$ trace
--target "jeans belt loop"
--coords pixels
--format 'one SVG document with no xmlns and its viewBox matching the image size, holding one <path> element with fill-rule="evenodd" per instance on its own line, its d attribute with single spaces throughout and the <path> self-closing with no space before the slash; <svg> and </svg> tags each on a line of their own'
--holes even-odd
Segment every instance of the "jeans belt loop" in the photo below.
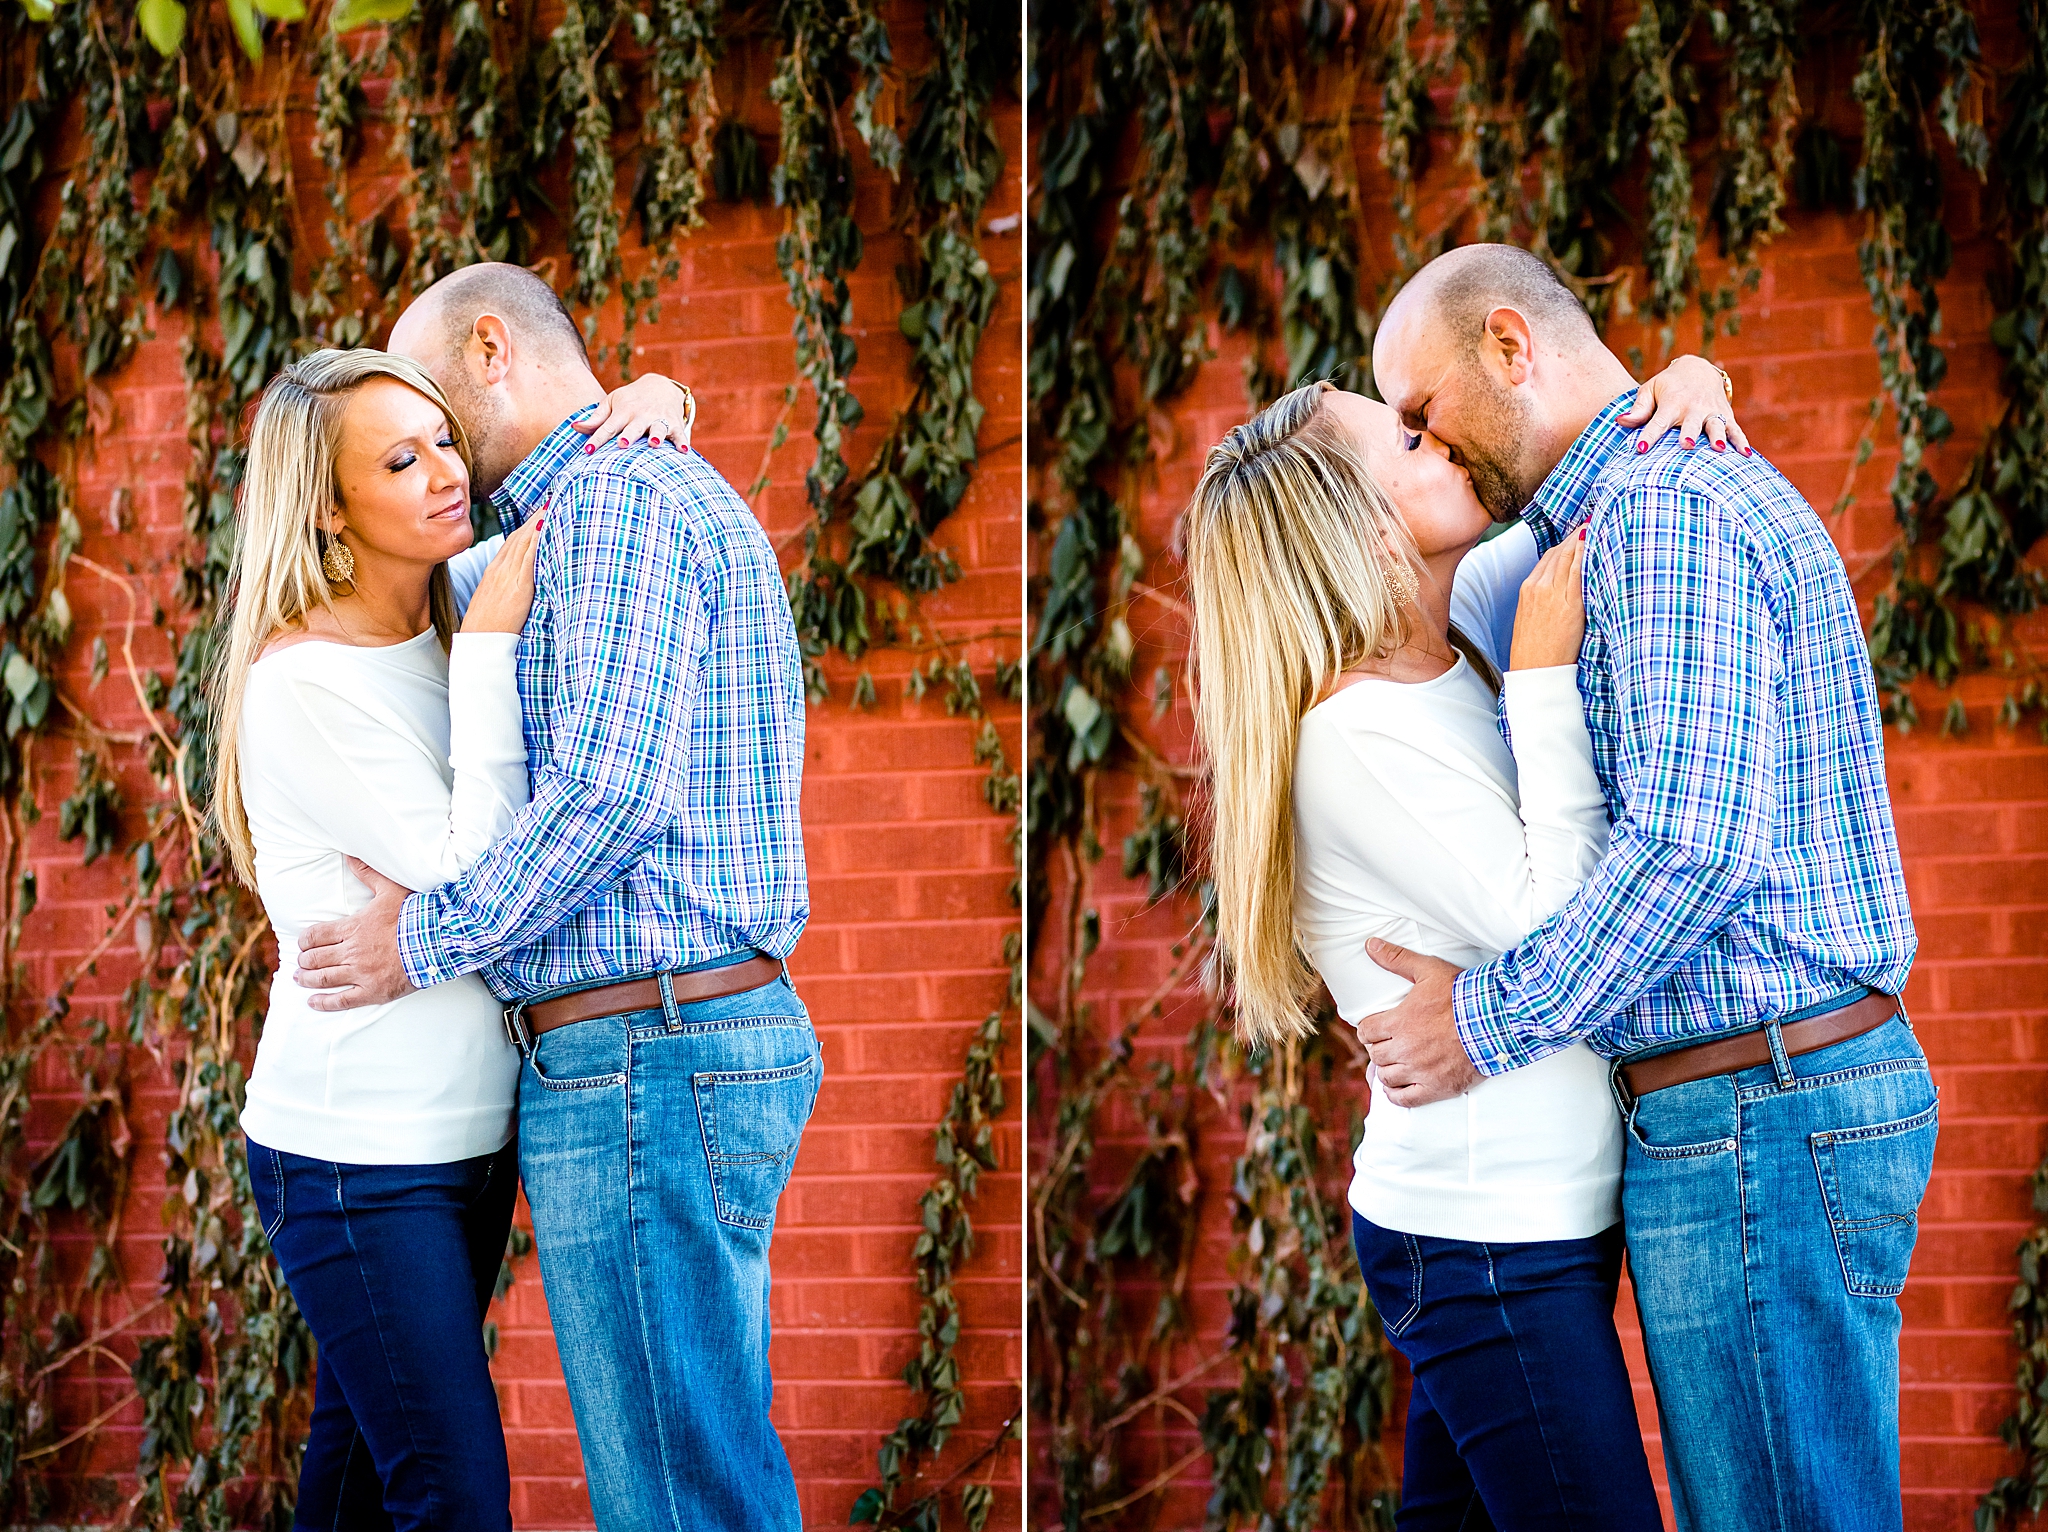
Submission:
<svg viewBox="0 0 2048 1532">
<path fill-rule="evenodd" d="M 520 1053 L 523 1059 L 529 1056 L 534 1046 L 534 1038 L 525 1021 L 526 1000 L 522 999 L 505 1004 L 502 1010 L 505 1031 L 509 1041 Z"/>
<path fill-rule="evenodd" d="M 1625 1122 L 1630 1121 L 1637 1101 L 1630 1091 L 1624 1071 L 1626 1057 L 1618 1057 L 1610 1061 L 1609 1080 L 1611 1092 Z"/>
<path fill-rule="evenodd" d="M 1788 1088 L 1794 1084 L 1796 1078 L 1783 1042 L 1782 1022 L 1776 1018 L 1765 1022 L 1764 1030 L 1770 1050 L 1773 1069 L 1779 1089 Z"/>
<path fill-rule="evenodd" d="M 662 997 L 667 1027 L 670 1032 L 679 1031 L 683 1025 L 678 1004 L 674 995 L 672 974 L 666 970 L 657 975 L 657 981 Z"/>
</svg>

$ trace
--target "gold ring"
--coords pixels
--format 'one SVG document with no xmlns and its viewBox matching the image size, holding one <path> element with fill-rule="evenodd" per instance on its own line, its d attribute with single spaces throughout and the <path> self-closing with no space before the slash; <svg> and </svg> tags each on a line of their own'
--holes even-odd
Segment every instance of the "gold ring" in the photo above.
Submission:
<svg viewBox="0 0 2048 1532">
<path fill-rule="evenodd" d="M 693 428 L 696 416 L 696 404 L 693 393 L 687 384 L 677 384 L 684 396 L 685 402 L 685 417 L 684 428 L 686 432 Z"/>
</svg>

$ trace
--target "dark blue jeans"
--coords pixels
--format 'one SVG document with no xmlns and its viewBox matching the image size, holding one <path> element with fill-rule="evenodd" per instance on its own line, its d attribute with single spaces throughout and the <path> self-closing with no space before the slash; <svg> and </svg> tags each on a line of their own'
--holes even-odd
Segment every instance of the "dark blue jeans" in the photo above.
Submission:
<svg viewBox="0 0 2048 1532">
<path fill-rule="evenodd" d="M 1412 1532 L 1660 1532 L 1662 1525 L 1613 1318 L 1623 1252 L 1619 1226 L 1590 1239 L 1490 1244 L 1405 1234 L 1378 1227 L 1353 1213 L 1353 1236 L 1368 1290 L 1393 1345 L 1409 1360 L 1413 1377 L 1398 1528 Z"/>
<path fill-rule="evenodd" d="M 437 1165 L 342 1165 L 281 1152 L 248 1142 L 254 1200 L 284 1277 L 319 1346 L 315 1400 L 294 1525 L 309 1532 L 509 1532 L 509 1475 L 502 1426 L 480 1331 L 502 1258 L 517 1189 L 517 1146 L 472 1159 Z"/>
</svg>

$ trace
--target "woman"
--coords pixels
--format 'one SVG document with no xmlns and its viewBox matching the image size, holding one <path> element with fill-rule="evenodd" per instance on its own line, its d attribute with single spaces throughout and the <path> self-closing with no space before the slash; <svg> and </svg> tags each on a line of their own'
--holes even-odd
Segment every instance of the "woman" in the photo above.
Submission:
<svg viewBox="0 0 2048 1532">
<path fill-rule="evenodd" d="M 270 383 L 254 415 L 244 484 L 229 647 L 213 685 L 221 738 L 213 803 L 236 872 L 261 895 L 288 971 L 301 930 L 367 902 L 348 857 L 422 890 L 457 877 L 526 803 L 529 782 L 514 658 L 533 597 L 537 517 L 511 536 L 479 577 L 458 631 L 448 560 L 488 558 L 472 544 L 467 440 L 438 388 L 414 362 L 374 350 L 323 351 L 289 367 Z M 509 1470 L 481 1329 L 509 1229 L 518 1178 L 513 1118 L 519 1060 L 490 991 L 473 975 L 340 1016 L 311 1013 L 303 988 L 275 983 L 243 1114 L 254 1206 L 319 1350 L 314 1410 L 295 1514 L 299 1528 L 509 1529 Z M 646 378 L 608 400 L 590 446 L 639 436 L 643 420 L 687 420 L 687 395 L 665 379 Z"/>
<path fill-rule="evenodd" d="M 1497 956 L 1563 903 L 1600 858 L 1609 828 L 1577 694 L 1575 668 L 1584 626 L 1581 532 L 1537 561 L 1533 534 L 1519 526 L 1479 546 L 1491 523 L 1466 474 L 1433 438 L 1408 432 L 1385 405 L 1317 384 L 1290 394 L 1213 449 L 1180 534 L 1197 616 L 1198 732 L 1214 769 L 1213 858 L 1220 936 L 1244 1035 L 1266 1045 L 1306 1034 L 1318 974 L 1348 1023 L 1393 1006 L 1407 986 L 1365 956 L 1370 936 L 1468 965 Z M 1369 1294 L 1413 1372 L 1400 1527 L 1656 1531 L 1661 1525 L 1612 1318 L 1619 1276 L 1621 1139 L 1603 1064 L 1583 1043 L 1449 1101 L 1410 1110 L 1392 1105 L 1375 1079 L 1350 1194 L 1356 1243 Z M 1718 371 L 1690 359 L 1646 384 L 1629 423 L 1683 412 L 1692 438 L 1702 417 L 1728 411 Z M 1503 701 L 1514 753 L 1496 726 Z"/>
</svg>

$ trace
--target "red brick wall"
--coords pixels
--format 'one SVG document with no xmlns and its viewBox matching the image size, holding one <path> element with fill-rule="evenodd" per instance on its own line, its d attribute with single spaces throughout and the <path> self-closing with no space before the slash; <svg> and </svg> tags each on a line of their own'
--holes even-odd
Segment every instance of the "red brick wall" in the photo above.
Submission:
<svg viewBox="0 0 2048 1532">
<path fill-rule="evenodd" d="M 1996 1429 L 2010 1408 L 2015 1357 L 2002 1311 L 2014 1281 L 2014 1248 L 2032 1223 L 2028 1179 L 2048 1142 L 2048 751 L 2031 722 L 2016 735 L 1993 725 L 2004 682 L 1984 677 L 1963 683 L 1971 730 L 1960 740 L 1935 737 L 1947 696 L 1922 695 L 1923 730 L 1905 738 L 1887 730 L 1889 770 L 1921 947 L 1906 998 L 1940 1086 L 1944 1125 L 1903 1311 L 1903 1469 L 1909 1528 L 1966 1529 L 1976 1497 L 2009 1463 Z M 1857 252 L 1862 216 L 1790 211 L 1788 232 L 1764 251 L 1762 289 L 1743 298 L 1741 335 L 1721 341 L 1716 354 L 1733 376 L 1740 419 L 1753 440 L 1823 512 L 1837 499 L 1879 378 Z M 1948 221 L 1958 254 L 1941 294 L 1950 375 L 1935 397 L 1956 420 L 1955 439 L 1934 457 L 1937 476 L 1951 484 L 2002 404 L 1985 279 L 2000 259 L 1983 192 L 1950 164 Z M 1122 1026 L 1164 979 L 1189 918 L 1186 908 L 1145 908 L 1143 883 L 1119 878 L 1114 849 L 1133 824 L 1138 804 L 1133 779 L 1113 774 L 1100 789 L 1107 860 L 1095 870 L 1091 902 L 1101 910 L 1103 947 L 1090 964 L 1090 998 L 1104 1034 Z M 1176 447 L 1159 463 L 1140 502 L 1140 539 L 1154 554 L 1146 582 L 1173 590 L 1180 572 L 1163 550 L 1209 445 L 1247 413 L 1240 381 L 1244 338 L 1213 332 L 1217 355 L 1170 410 Z M 1226 1319 L 1229 1164 L 1241 1146 L 1233 1121 L 1203 1113 L 1204 1247 L 1197 1265 L 1196 1338 L 1159 1375 L 1173 1375 L 1215 1350 Z M 1875 456 L 1856 476 L 1857 502 L 1834 530 L 1865 607 L 1885 582 L 1893 523 L 1885 490 L 1897 454 L 1888 412 Z M 1369 285 L 1391 272 L 1392 204 L 1373 126 L 1354 130 L 1369 246 L 1362 270 Z M 1140 647 L 1131 672 L 1145 685 L 1157 665 L 1182 666 L 1186 639 L 1180 618 L 1160 602 L 1137 602 L 1131 616 Z M 1853 66 L 1799 80 L 1802 102 L 1853 146 L 1861 121 L 1847 90 Z M 1434 141 L 1420 220 L 1426 230 L 1453 215 L 1462 192 L 1451 139 Z M 1192 720 L 1183 704 L 1154 725 L 1142 700 L 1128 715 L 1172 759 L 1192 757 Z M 1207 1491 L 1197 1468 L 1167 1492 L 1157 1526 L 1195 1526 Z M 1654 1468 L 1662 1484 L 1654 1415 L 1627 1293 L 1620 1307 Z M 1193 1447 L 1192 1431 L 1175 1427 L 1131 1465 L 1128 1482 L 1140 1485 Z M 2014 7 L 2000 0 L 1980 7 L 1985 58 L 2011 57 Z M 1142 1031 L 1143 1053 L 1173 1053 L 1194 1015 L 1192 1000 Z M 1126 1119 L 1102 1149 L 1105 1186 L 1143 1129 Z M 1647 326 L 1617 323 L 1608 337 L 1619 352 L 1638 344 L 1655 362 L 1657 339 Z M 2038 616 L 2016 624 L 2017 635 L 2038 652 L 2048 628 Z M 1681 346 L 1698 343 L 1697 311 L 1677 328 Z M 1043 954 L 1032 981 L 1054 993 Z M 1706 281 L 1725 276 L 1709 258 Z"/>
<path fill-rule="evenodd" d="M 917 1199 L 934 1175 L 931 1137 L 975 1028 L 1005 995 L 1004 933 L 1014 927 L 1007 825 L 983 803 L 972 721 L 948 718 L 936 692 L 919 702 L 904 696 L 905 656 L 871 655 L 879 701 L 865 714 L 848 708 L 854 669 L 833 665 L 837 696 L 809 712 L 804 810 L 814 916 L 790 966 L 823 1039 L 826 1079 L 774 1240 L 775 1417 L 797 1471 L 807 1524 L 838 1525 L 875 1473 L 874 1448 L 912 1404 L 898 1374 L 918 1343 L 910 1250 L 918 1229 Z M 661 321 L 640 331 L 636 369 L 661 369 L 694 384 L 701 405 L 695 445 L 743 492 L 756 475 L 794 369 L 791 316 L 773 248 L 784 218 L 777 208 L 711 204 L 708 226 L 683 241 L 681 277 L 662 291 Z M 1012 760 L 1021 759 L 1018 712 L 986 684 L 991 665 L 1018 653 L 1021 528 L 1019 210 L 1021 110 L 1008 94 L 996 104 L 1009 171 L 986 216 L 1012 222 L 981 240 L 1004 294 L 979 356 L 976 385 L 988 411 L 978 478 L 938 540 L 956 553 L 964 579 L 924 603 L 928 620 L 974 659 Z M 185 446 L 179 315 L 167 316 L 111 388 L 114 423 L 78 468 L 84 556 L 117 569 L 132 564 L 181 632 L 190 620 L 173 602 Z M 591 1526 L 570 1409 L 554 1352 L 537 1268 L 529 1257 L 499 1312 L 498 1379 L 514 1474 L 514 1522 L 523 1529 Z M 1018 1089 L 997 1136 L 1001 1169 L 981 1183 L 978 1250 L 963 1277 L 966 1415 L 946 1467 L 980 1447 L 1013 1410 L 1021 1377 Z M 46 811 L 29 844 L 43 899 L 23 934 L 33 989 L 43 991 L 100 939 L 122 883 L 119 860 L 80 869 L 77 846 L 58 842 L 54 807 L 71 789 L 69 744 L 42 745 L 36 795 Z M 865 170 L 857 187 L 867 256 L 852 282 L 860 360 L 852 379 L 868 415 L 844 454 L 858 470 L 912 387 L 894 271 L 907 257 L 886 177 Z M 128 1286 L 102 1307 L 106 1321 L 152 1299 L 159 1267 L 160 1139 L 172 1085 L 147 1052 L 130 1051 L 131 1116 L 140 1138 L 120 1245 Z M 113 732 L 141 725 L 118 665 L 123 596 L 75 567 L 68 586 L 78 625 L 60 687 Z M 808 517 L 801 480 L 810 457 L 807 390 L 758 509 L 790 564 Z M 124 1366 L 147 1322 L 113 1342 L 124 1368 L 90 1358 L 66 1371 L 60 1418 L 80 1424 L 128 1391 Z M 138 1407 L 57 1460 L 62 1475 L 118 1476 L 136 1461 Z M 776 109 L 766 98 L 767 52 L 752 46 L 748 70 L 722 70 L 718 93 L 775 151 Z M 310 149 L 311 87 L 293 103 L 294 171 L 308 205 L 301 239 L 314 240 L 325 216 L 323 180 Z M 77 1090 L 70 1068 L 48 1056 L 38 1068 L 31 1149 L 61 1132 Z M 73 1026 L 113 1012 L 135 963 L 125 936 L 78 993 Z M 394 189 L 386 123 L 376 121 L 357 164 L 353 206 L 366 212 Z M 912 79 L 930 56 L 917 5 L 888 7 L 898 69 Z M 117 748 L 132 834 L 153 791 L 133 749 Z M 145 627 L 135 637 L 139 663 L 169 672 L 173 650 L 166 631 Z M 89 654 L 101 633 L 115 646 L 116 674 L 93 688 Z M 999 1496 L 992 1527 L 1020 1525 L 1013 1488 Z M 1017 1484 L 1015 1449 L 999 1458 L 996 1483 Z M 124 495 L 131 531 L 114 532 L 111 507 Z M 109 1499 L 105 1483 L 80 1497 L 82 1511 Z M 628 271 L 637 277 L 646 260 L 629 236 Z M 44 184 L 45 229 L 61 173 Z M 80 152 L 74 123 L 59 164 Z"/>
</svg>

